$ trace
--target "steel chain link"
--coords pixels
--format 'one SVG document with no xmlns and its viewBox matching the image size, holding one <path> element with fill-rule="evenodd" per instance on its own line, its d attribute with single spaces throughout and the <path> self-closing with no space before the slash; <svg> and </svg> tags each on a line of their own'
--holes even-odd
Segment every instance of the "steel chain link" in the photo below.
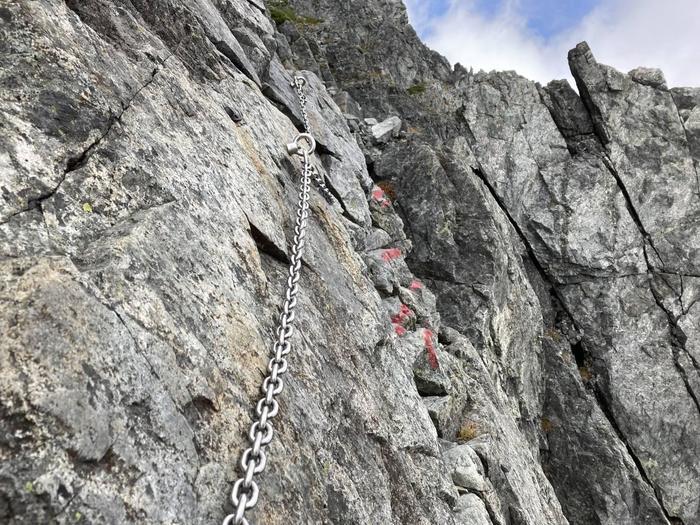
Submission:
<svg viewBox="0 0 700 525">
<path fill-rule="evenodd" d="M 277 339 L 273 346 L 272 352 L 273 356 L 269 361 L 267 369 L 268 374 L 262 384 L 263 397 L 258 401 L 255 410 L 257 418 L 250 428 L 248 437 L 251 445 L 241 454 L 240 467 L 244 475 L 235 482 L 230 497 L 236 511 L 224 518 L 223 525 L 250 525 L 245 516 L 246 511 L 255 507 L 258 501 L 259 487 L 254 479 L 255 475 L 263 472 L 267 462 L 266 448 L 273 438 L 274 431 L 271 420 L 279 413 L 279 404 L 275 398 L 282 392 L 284 385 L 282 377 L 288 370 L 288 363 L 286 357 L 291 352 L 291 340 L 298 292 L 309 207 L 310 179 L 314 177 L 322 190 L 331 195 L 321 177 L 311 165 L 310 157 L 315 150 L 316 142 L 310 133 L 304 88 L 306 81 L 303 77 L 295 76 L 292 85 L 296 90 L 301 108 L 305 132 L 297 136 L 294 142 L 287 146 L 290 153 L 302 156 L 302 172 L 285 298 L 277 330 Z M 303 146 L 302 141 L 307 141 L 308 147 Z"/>
<path fill-rule="evenodd" d="M 307 98 L 304 89 L 307 81 L 302 77 L 295 77 L 293 84 L 296 90 L 301 109 L 302 118 L 302 122 L 304 130 L 307 134 L 311 134 L 308 113 L 306 108 Z M 312 175 L 323 196 L 331 205 L 334 201 L 333 195 L 326 184 L 324 178 L 315 167 L 312 167 Z"/>
</svg>

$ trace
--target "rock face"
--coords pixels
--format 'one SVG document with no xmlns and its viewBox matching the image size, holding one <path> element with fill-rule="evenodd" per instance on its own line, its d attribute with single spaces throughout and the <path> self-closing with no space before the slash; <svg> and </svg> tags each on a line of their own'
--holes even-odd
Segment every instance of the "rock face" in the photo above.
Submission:
<svg viewBox="0 0 700 525">
<path fill-rule="evenodd" d="M 284 151 L 304 121 L 290 79 L 297 70 L 307 78 L 309 120 L 319 146 L 313 161 L 333 197 L 314 191 L 291 361 L 258 506 L 248 515 L 256 523 L 541 525 L 546 524 L 700 524 L 700 90 L 667 87 L 662 72 L 641 67 L 625 74 L 598 63 L 585 43 L 568 54 L 578 93 L 562 80 L 541 86 L 510 72 L 475 73 L 449 63 L 420 43 L 399 0 L 227 0 L 37 1 L 0 3 L 0 185 L 0 327 L 0 520 L 4 523 L 218 523 L 233 509 L 228 499 L 272 342 L 288 261 L 300 164 Z"/>
</svg>

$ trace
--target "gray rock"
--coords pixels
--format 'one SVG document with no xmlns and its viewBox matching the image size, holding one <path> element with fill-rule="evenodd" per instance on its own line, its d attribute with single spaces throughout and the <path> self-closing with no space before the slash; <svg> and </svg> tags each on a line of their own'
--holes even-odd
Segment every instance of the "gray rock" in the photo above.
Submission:
<svg viewBox="0 0 700 525">
<path fill-rule="evenodd" d="M 444 349 L 450 354 L 463 356 L 458 360 L 450 355 L 442 357 L 441 364 L 452 369 L 455 391 L 468 393 L 469 402 L 461 417 L 457 436 L 460 441 L 466 441 L 480 458 L 488 484 L 494 488 L 481 494 L 494 524 L 505 524 L 510 522 L 506 515 L 516 513 L 521 523 L 567 523 L 553 490 L 532 453 L 525 433 L 521 429 L 503 389 L 493 380 L 480 355 L 464 336 L 457 335 L 454 341 Z"/>
<path fill-rule="evenodd" d="M 621 435 L 636 460 L 642 477 L 647 477 L 655 490 L 662 494 L 663 506 L 671 516 L 682 516 L 684 521 L 692 522 L 698 510 L 694 505 L 692 495 L 698 492 L 700 444 L 687 433 L 700 431 L 700 415 L 694 396 L 693 369 L 683 370 L 680 358 L 689 354 L 675 338 L 666 313 L 656 302 L 647 276 L 622 278 L 611 281 L 592 281 L 566 287 L 562 292 L 567 305 L 576 305 L 575 318 L 586 335 L 584 340 L 592 362 L 590 369 L 594 385 L 600 392 L 612 423 L 618 427 Z M 605 326 L 601 324 L 603 317 L 614 319 L 614 324 Z M 667 420 L 670 413 L 679 425 L 669 425 Z"/>
<path fill-rule="evenodd" d="M 422 352 L 417 359 L 413 369 L 414 377 L 419 394 L 426 396 L 443 396 L 452 390 L 449 378 L 439 366 L 439 358 L 434 361 L 438 363 L 436 367 L 428 357 L 425 352 Z"/>
<path fill-rule="evenodd" d="M 699 173 L 700 157 L 700 88 L 672 88 L 671 92 L 685 130 L 689 152 L 694 162 L 696 173 Z M 698 193 L 700 193 L 700 186 L 698 186 Z"/>
<path fill-rule="evenodd" d="M 490 488 L 484 478 L 484 471 L 479 458 L 469 445 L 464 444 L 452 448 L 443 454 L 443 458 L 450 469 L 453 482 L 459 487 L 480 492 L 484 492 Z"/>
<path fill-rule="evenodd" d="M 656 500 L 653 490 L 634 464 L 634 459 L 616 434 L 616 430 L 587 387 L 593 379 L 592 373 L 585 363 L 577 364 L 562 336 L 553 332 L 546 342 L 545 362 L 547 369 L 547 393 L 541 425 L 545 438 L 545 449 L 542 454 L 545 472 L 552 482 L 570 522 L 574 524 L 607 523 L 667 523 L 663 510 Z M 594 441 L 590 435 L 598 436 Z"/>
<path fill-rule="evenodd" d="M 583 99 L 592 115 L 598 133 L 605 146 L 609 165 L 620 185 L 629 194 L 629 203 L 654 250 L 650 257 L 652 265 L 666 271 L 678 273 L 696 273 L 700 266 L 700 224 L 694 219 L 700 212 L 700 200 L 686 188 L 697 187 L 697 174 L 688 150 L 686 134 L 671 93 L 636 83 L 606 66 L 598 65 L 587 45 L 581 44 L 569 54 L 570 65 Z"/>
<path fill-rule="evenodd" d="M 560 324 L 572 347 L 579 344 L 598 367 L 592 372 L 599 403 L 611 403 L 619 390 L 658 396 L 652 385 L 646 387 L 630 375 L 613 386 L 606 378 L 623 363 L 599 359 L 604 355 L 612 357 L 609 340 L 618 331 L 598 318 L 588 323 L 581 296 L 568 292 L 589 282 L 598 282 L 599 308 L 635 289 L 636 295 L 624 313 L 617 309 L 613 315 L 625 326 L 634 326 L 642 312 L 653 313 L 656 338 L 647 342 L 669 349 L 671 358 L 653 362 L 674 385 L 665 400 L 680 402 L 692 428 L 695 424 L 692 406 L 695 371 L 688 364 L 692 345 L 677 327 L 693 325 L 693 311 L 664 323 L 664 312 L 684 312 L 677 299 L 686 294 L 679 284 L 695 272 L 696 201 L 685 188 L 693 187 L 692 142 L 683 123 L 693 111 L 687 108 L 679 121 L 669 92 L 647 86 L 597 63 L 585 45 L 571 53 L 571 63 L 583 100 L 560 83 L 542 89 L 510 73 L 472 74 L 463 69 L 453 75 L 456 91 L 449 87 L 440 96 L 439 110 L 416 97 L 386 96 L 381 81 L 366 85 L 353 76 L 368 57 L 349 56 L 333 77 L 365 107 L 401 117 L 413 131 L 405 143 L 390 143 L 385 150 L 365 149 L 376 177 L 393 185 L 397 205 L 414 248 L 406 262 L 436 292 L 442 321 L 467 333 L 481 351 L 497 387 L 505 390 L 507 403 L 516 399 L 520 425 L 535 456 L 542 437 L 538 419 L 542 411 L 541 334 L 537 318 L 555 302 L 544 326 Z M 388 36 L 385 25 L 381 37 L 396 46 L 376 46 L 372 63 L 391 72 L 394 85 L 416 85 L 415 71 L 420 71 L 421 81 L 442 77 L 443 70 L 404 33 Z M 661 412 L 642 423 L 627 400 L 608 413 L 612 426 L 623 427 L 618 418 L 630 422 L 615 445 L 636 454 L 636 443 L 650 455 L 648 425 L 661 424 Z M 688 467 L 696 461 L 694 447 L 675 435 L 656 443 L 657 461 L 680 456 L 681 462 L 660 468 L 671 476 L 696 479 Z M 671 516 L 694 516 L 690 485 L 684 484 L 676 493 Z M 633 461 L 617 463 L 619 479 L 643 478 L 647 473 Z M 647 501 L 644 486 L 629 484 L 639 507 L 630 509 L 632 515 L 644 515 L 644 505 L 661 506 Z M 345 22 L 328 10 L 333 23 L 318 29 L 324 38 L 343 29 Z M 648 343 L 629 336 L 621 347 L 630 358 Z M 608 439 L 602 429 L 586 436 L 585 448 Z M 484 275 L 496 275 L 499 267 L 508 269 L 508 279 L 496 278 L 482 286 Z M 649 137 L 633 143 L 641 145 L 621 158 L 630 136 Z M 510 320 L 501 326 L 491 324 L 506 310 Z M 591 479 L 610 475 L 601 470 L 583 474 Z M 489 218 L 478 230 L 473 216 Z M 677 181 L 664 190 L 655 180 Z M 672 486 L 657 475 L 653 486 Z M 631 100 L 623 112 L 616 101 Z M 576 502 L 566 506 L 574 520 Z M 672 148 L 663 151 L 655 144 L 670 143 Z M 623 171 L 639 179 L 627 183 Z M 660 271 L 686 275 L 661 277 Z M 656 76 L 638 71 L 637 79 Z M 539 300 L 530 288 L 542 288 Z M 626 504 L 620 495 L 616 501 L 619 509 Z M 337 52 L 330 45 L 318 53 Z M 649 302 L 649 282 L 656 306 Z M 465 123 L 445 115 L 462 115 Z M 494 222 L 507 234 L 497 235 Z M 440 144 L 431 144 L 433 136 L 440 136 Z M 465 210 L 485 210 L 470 216 Z M 462 349 L 452 351 L 464 359 Z"/>
<path fill-rule="evenodd" d="M 700 104 L 700 88 L 682 87 L 678 88 L 671 88 L 670 90 L 676 105 L 680 111 L 689 110 Z"/>
<path fill-rule="evenodd" d="M 191 523 L 220 522 L 231 508 L 227 501 L 256 399 L 280 303 L 298 179 L 298 163 L 285 155 L 284 144 L 295 136 L 293 99 L 285 98 L 289 74 L 280 70 L 266 79 L 268 99 L 251 79 L 256 68 L 238 72 L 249 47 L 266 42 L 259 32 L 272 26 L 258 9 L 243 1 L 227 3 L 227 16 L 237 9 L 253 37 L 239 50 L 214 6 L 134 2 L 127 7 L 97 3 L 81 4 L 77 14 L 64 4 L 15 4 L 4 9 L 2 81 L 12 101 L 1 107 L 0 177 L 4 188 L 0 237 L 2 253 L 0 384 L 0 520 L 4 523 Z M 299 303 L 293 359 L 259 504 L 253 517 L 258 522 L 453 523 L 448 477 L 443 473 L 434 428 L 416 390 L 411 370 L 415 354 L 405 358 L 395 348 L 379 298 L 340 214 L 314 191 Z M 338 190 L 347 211 L 369 233 L 369 208 L 359 181 L 366 169 L 362 154 L 330 96 L 309 75 L 312 124 L 335 163 L 328 167 L 362 198 Z M 227 55 L 208 41 L 207 34 L 236 53 Z"/>
<path fill-rule="evenodd" d="M 203 523 L 222 521 L 258 392 L 285 285 L 300 165 L 283 148 L 304 126 L 291 77 L 306 76 L 309 124 L 319 144 L 313 163 L 335 196 L 331 205 L 313 189 L 293 353 L 259 504 L 249 517 L 258 523 L 518 524 L 699 523 L 700 407 L 700 235 L 697 167 L 700 160 L 700 90 L 666 87 L 661 71 L 639 68 L 626 75 L 598 63 L 585 43 L 568 56 L 580 96 L 563 80 L 540 86 L 513 73 L 477 73 L 451 64 L 421 44 L 400 1 L 374 0 L 291 0 L 274 14 L 258 0 L 121 2 L 10 3 L 1 8 L 0 107 L 0 280 L 0 520 L 4 523 Z M 394 115 L 381 123 L 364 115 Z"/>
<path fill-rule="evenodd" d="M 336 103 L 343 113 L 347 115 L 348 114 L 358 116 L 358 117 L 362 115 L 362 111 L 360 106 L 352 98 L 349 93 L 345 91 L 341 91 L 333 96 Z"/>
<path fill-rule="evenodd" d="M 370 130 L 372 135 L 372 139 L 377 143 L 383 143 L 388 141 L 392 137 L 396 136 L 402 125 L 401 119 L 395 116 L 391 116 L 382 122 L 372 125 Z"/>
<path fill-rule="evenodd" d="M 391 242 L 391 238 L 387 232 L 381 229 L 377 228 L 373 228 L 370 232 L 365 239 L 365 250 L 369 251 L 381 249 L 389 246 Z"/>
<path fill-rule="evenodd" d="M 464 411 L 468 400 L 462 396 L 439 395 L 423 397 L 423 401 L 427 409 L 429 415 L 437 431 L 438 437 L 452 441 L 456 441 L 459 432 L 463 424 L 461 415 Z"/>
<path fill-rule="evenodd" d="M 528 283 L 514 231 L 479 179 L 467 166 L 471 160 L 463 141 L 456 140 L 450 154 L 461 160 L 444 162 L 430 146 L 411 140 L 388 145 L 374 172 L 392 184 L 405 222 L 414 242 L 414 249 L 408 254 L 407 261 L 413 271 L 438 296 L 437 307 L 443 322 L 467 334 L 475 345 L 482 350 L 495 380 L 510 389 L 514 408 L 522 413 L 523 419 L 529 419 L 540 412 L 541 398 L 540 364 L 538 360 L 541 319 L 535 296 Z M 511 316 L 530 320 L 520 323 L 510 323 Z M 454 199 L 455 194 L 465 199 L 458 203 Z"/>
<path fill-rule="evenodd" d="M 265 10 L 265 6 L 262 0 L 247 0 L 248 2 L 257 8 L 263 11 Z"/>
<path fill-rule="evenodd" d="M 455 513 L 455 522 L 462 525 L 491 525 L 492 523 L 483 501 L 477 496 L 473 494 L 465 494 L 460 496 L 457 504 L 454 509 Z"/>
<path fill-rule="evenodd" d="M 640 84 L 652 87 L 654 88 L 667 89 L 666 81 L 663 73 L 660 69 L 640 67 L 631 70 L 628 74 L 632 80 Z"/>
</svg>

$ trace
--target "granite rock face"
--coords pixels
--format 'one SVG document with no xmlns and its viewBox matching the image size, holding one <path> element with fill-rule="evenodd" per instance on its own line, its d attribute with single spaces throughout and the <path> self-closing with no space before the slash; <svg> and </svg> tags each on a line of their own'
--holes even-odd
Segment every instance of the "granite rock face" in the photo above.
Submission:
<svg viewBox="0 0 700 525">
<path fill-rule="evenodd" d="M 300 163 L 284 151 L 304 121 L 290 79 L 298 71 L 307 79 L 309 121 L 319 145 L 313 163 L 332 191 L 328 200 L 314 189 L 291 362 L 258 506 L 249 515 L 255 523 L 548 525 L 553 524 L 700 524 L 700 90 L 667 87 L 662 72 L 641 67 L 625 74 L 598 63 L 585 43 L 568 55 L 578 93 L 562 80 L 541 86 L 510 72 L 475 73 L 449 63 L 420 43 L 399 0 L 225 0 L 0 2 L 0 277 L 0 520 L 4 523 L 219 523 L 232 508 L 228 498 L 267 362 L 287 270 Z"/>
<path fill-rule="evenodd" d="M 379 30 L 356 35 L 363 53 L 346 52 L 341 65 L 339 36 L 358 21 L 337 13 L 328 2 L 292 1 L 302 13 L 312 8 L 328 20 L 300 38 L 323 42 L 314 60 L 327 63 L 326 82 L 350 94 L 364 113 L 359 117 L 382 120 L 394 114 L 403 120 L 403 136 L 382 146 L 361 140 L 374 180 L 392 192 L 414 248 L 407 260 L 410 268 L 434 289 L 443 322 L 468 337 L 486 365 L 492 382 L 501 390 L 533 456 L 544 469 L 570 523 L 699 523 L 698 450 L 697 270 L 698 193 L 696 132 L 697 90 L 685 88 L 668 89 L 660 71 L 639 68 L 626 75 L 597 63 L 584 43 L 568 56 L 580 96 L 565 82 L 555 81 L 543 87 L 511 73 L 473 73 L 458 65 L 451 72 L 431 51 L 420 47 L 404 16 L 396 13 L 381 20 L 378 13 L 392 2 L 366 4 L 361 15 Z M 366 68 L 379 72 L 367 78 L 358 73 Z"/>
</svg>

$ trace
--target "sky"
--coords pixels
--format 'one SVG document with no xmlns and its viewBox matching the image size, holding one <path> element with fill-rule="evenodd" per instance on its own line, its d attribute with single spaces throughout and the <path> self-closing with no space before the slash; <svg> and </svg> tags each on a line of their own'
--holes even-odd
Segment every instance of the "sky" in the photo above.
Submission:
<svg viewBox="0 0 700 525">
<path fill-rule="evenodd" d="M 448 58 L 453 64 L 458 62 L 475 70 L 514 70 L 526 77 L 544 83 L 554 79 L 566 78 L 573 84 L 566 59 L 567 51 L 583 39 L 588 42 L 597 60 L 625 72 L 639 66 L 657 67 L 663 70 L 669 86 L 700 86 L 700 0 L 405 0 L 411 22 L 425 43 Z"/>
</svg>

